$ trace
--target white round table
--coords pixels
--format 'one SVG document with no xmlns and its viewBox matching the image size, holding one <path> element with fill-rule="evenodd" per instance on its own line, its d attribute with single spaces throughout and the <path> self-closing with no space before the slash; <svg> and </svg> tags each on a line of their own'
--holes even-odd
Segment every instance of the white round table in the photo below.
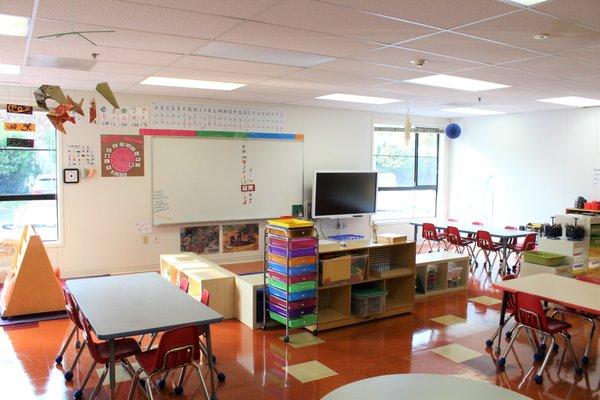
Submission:
<svg viewBox="0 0 600 400">
<path fill-rule="evenodd" d="M 428 374 L 397 374 L 393 375 L 384 375 L 353 382 L 337 389 L 324 396 L 321 400 L 384 400 L 388 399 L 417 400 L 459 400 L 474 399 L 497 400 L 532 400 L 520 394 L 491 384 L 479 381 L 452 376 Z"/>
</svg>

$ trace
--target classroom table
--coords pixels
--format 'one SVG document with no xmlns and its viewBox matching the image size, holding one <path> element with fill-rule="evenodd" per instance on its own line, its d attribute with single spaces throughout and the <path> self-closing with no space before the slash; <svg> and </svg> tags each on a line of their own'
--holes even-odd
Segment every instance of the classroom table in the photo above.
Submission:
<svg viewBox="0 0 600 400">
<path fill-rule="evenodd" d="M 487 225 L 476 225 L 460 223 L 455 221 L 451 221 L 443 219 L 424 219 L 411 221 L 410 223 L 414 228 L 414 240 L 417 240 L 418 227 L 422 226 L 425 223 L 432 223 L 437 229 L 445 229 L 449 226 L 455 226 L 461 233 L 476 234 L 478 230 L 484 230 L 489 232 L 491 236 L 499 238 L 502 246 L 502 264 L 500 267 L 501 274 L 505 274 L 507 270 L 509 250 L 508 245 L 511 239 L 522 238 L 533 232 L 517 230 L 513 230 Z"/>
<path fill-rule="evenodd" d="M 210 329 L 210 324 L 222 321 L 222 316 L 173 285 L 156 273 L 131 274 L 70 280 L 66 283 L 81 311 L 88 320 L 98 339 L 109 341 L 109 359 L 110 399 L 116 399 L 115 363 L 114 340 L 120 338 L 164 331 L 174 328 L 192 324 L 206 326 L 206 338 L 207 356 L 211 378 L 211 399 L 216 399 Z"/>
<path fill-rule="evenodd" d="M 373 377 L 353 382 L 334 390 L 322 398 L 322 400 L 345 400 L 349 399 L 358 400 L 389 400 L 402 398 L 404 400 L 456 400 L 475 399 L 498 400 L 526 400 L 530 398 L 517 393 L 485 382 L 448 375 L 422 374 L 393 374 Z"/>
<path fill-rule="evenodd" d="M 496 351 L 500 352 L 500 345 L 502 338 L 502 331 L 505 323 L 506 303 L 509 295 L 519 292 L 531 294 L 540 297 L 543 301 L 584 311 L 588 313 L 600 316 L 600 285 L 595 284 L 553 274 L 543 273 L 494 283 L 494 287 L 503 290 L 503 300 L 501 308 L 500 319 L 499 323 L 500 329 Z"/>
</svg>

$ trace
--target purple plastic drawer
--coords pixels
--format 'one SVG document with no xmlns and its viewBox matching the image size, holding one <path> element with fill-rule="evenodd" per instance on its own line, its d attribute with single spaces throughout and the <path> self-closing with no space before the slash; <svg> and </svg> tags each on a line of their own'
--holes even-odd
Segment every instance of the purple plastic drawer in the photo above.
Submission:
<svg viewBox="0 0 600 400">
<path fill-rule="evenodd" d="M 288 248 L 294 250 L 309 248 L 317 247 L 317 239 L 309 237 L 307 238 L 296 238 L 290 239 L 282 237 L 270 235 L 267 235 L 267 244 L 283 248 Z"/>
<path fill-rule="evenodd" d="M 280 298 L 275 296 L 269 295 L 268 298 L 268 302 L 281 307 L 290 309 L 291 310 L 295 310 L 301 308 L 312 307 L 316 306 L 316 298 L 311 298 L 295 301 L 286 302 L 286 300 Z"/>
<path fill-rule="evenodd" d="M 287 312 L 289 314 L 289 318 L 293 318 L 301 316 L 306 314 L 310 314 L 314 312 L 315 308 L 314 306 L 300 308 L 287 310 L 286 308 L 279 306 L 275 304 L 269 303 L 269 310 L 274 312 L 285 317 Z"/>
<path fill-rule="evenodd" d="M 317 250 L 315 246 L 315 248 L 306 248 L 294 250 L 288 250 L 287 248 L 283 248 L 275 246 L 268 245 L 268 252 L 277 255 L 284 257 L 292 258 L 299 257 L 312 256 L 317 254 Z"/>
</svg>

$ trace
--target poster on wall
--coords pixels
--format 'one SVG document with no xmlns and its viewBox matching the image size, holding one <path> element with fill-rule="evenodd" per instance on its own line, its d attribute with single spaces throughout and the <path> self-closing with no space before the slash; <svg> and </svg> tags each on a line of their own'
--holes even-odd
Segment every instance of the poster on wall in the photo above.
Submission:
<svg viewBox="0 0 600 400">
<path fill-rule="evenodd" d="M 204 226 L 186 227 L 180 229 L 180 249 L 184 252 L 192 252 L 198 254 L 202 254 L 219 253 L 219 225 L 206 225 Z"/>
<path fill-rule="evenodd" d="M 258 223 L 251 223 L 247 224 L 223 225 L 222 240 L 224 253 L 230 253 L 250 251 L 257 251 L 259 248 L 259 228 Z"/>
<path fill-rule="evenodd" d="M 91 145 L 81 144 L 67 144 L 66 148 L 67 168 L 83 168 L 96 166 L 96 150 L 95 146 Z"/>
<path fill-rule="evenodd" d="M 144 176 L 144 137 L 136 135 L 101 135 L 102 177 L 139 177 Z"/>
</svg>

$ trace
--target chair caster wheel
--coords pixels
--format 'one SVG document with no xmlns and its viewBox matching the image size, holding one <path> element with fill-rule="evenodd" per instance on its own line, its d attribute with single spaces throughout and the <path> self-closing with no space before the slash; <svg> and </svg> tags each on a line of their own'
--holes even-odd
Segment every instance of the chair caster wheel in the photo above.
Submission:
<svg viewBox="0 0 600 400">
<path fill-rule="evenodd" d="M 559 348 L 560 348 L 558 344 L 554 344 L 552 349 L 554 353 L 555 352 L 558 352 Z"/>
<path fill-rule="evenodd" d="M 508 339 L 506 340 L 511 339 L 512 335 L 512 333 L 513 332 L 509 331 L 505 333 L 505 338 Z"/>
<path fill-rule="evenodd" d="M 217 362 L 217 359 L 215 355 L 212 355 L 212 359 L 214 364 L 218 363 Z"/>
<path fill-rule="evenodd" d="M 78 341 L 76 341 L 75 346 L 78 350 L 81 346 L 81 343 L 78 339 Z"/>
<path fill-rule="evenodd" d="M 534 378 L 534 382 L 538 384 L 541 384 L 543 381 L 543 376 L 539 375 L 535 375 Z"/>
<path fill-rule="evenodd" d="M 81 389 L 77 389 L 74 393 L 73 395 L 74 399 L 78 400 L 81 399 L 83 394 L 83 390 Z"/>
<path fill-rule="evenodd" d="M 64 379 L 67 381 L 71 381 L 73 377 L 73 372 L 71 371 L 67 371 L 64 375 Z"/>
<path fill-rule="evenodd" d="M 57 364 L 61 364 L 63 359 L 63 357 L 61 356 L 57 356 L 55 359 L 55 363 Z"/>
<path fill-rule="evenodd" d="M 166 385 L 166 381 L 164 379 L 160 379 L 157 383 L 157 387 L 160 389 L 164 389 L 165 385 Z"/>
<path fill-rule="evenodd" d="M 569 333 L 565 333 L 565 336 L 570 340 L 572 337 Z"/>
<path fill-rule="evenodd" d="M 590 360 L 588 356 L 584 356 L 583 358 L 582 356 L 581 363 L 584 365 L 588 365 Z"/>
<path fill-rule="evenodd" d="M 538 353 L 534 353 L 533 359 L 535 360 L 533 361 L 539 362 L 543 360 L 544 358 L 544 353 L 540 352 Z"/>
<path fill-rule="evenodd" d="M 490 340 L 492 339 L 487 339 L 489 340 L 486 340 L 485 345 L 486 343 L 486 347 L 492 347 L 492 346 L 494 342 L 495 341 Z"/>
<path fill-rule="evenodd" d="M 212 393 L 210 396 L 210 400 L 217 400 L 217 395 L 216 393 Z"/>
<path fill-rule="evenodd" d="M 506 359 L 503 357 L 502 357 L 498 359 L 497 364 L 500 367 L 504 367 L 506 363 Z"/>
<path fill-rule="evenodd" d="M 223 373 L 221 372 L 217 374 L 217 378 L 219 382 L 224 382 L 226 379 L 226 375 Z"/>
<path fill-rule="evenodd" d="M 539 348 L 540 352 L 541 353 L 545 352 L 547 350 L 547 346 L 544 342 L 543 344 L 541 344 Z"/>
<path fill-rule="evenodd" d="M 288 341 L 289 343 L 289 336 L 285 336 L 283 340 L 283 341 L 287 343 Z"/>
<path fill-rule="evenodd" d="M 183 387 L 179 386 L 178 386 L 174 388 L 174 394 L 178 396 L 182 395 L 184 390 L 183 391 Z"/>
<path fill-rule="evenodd" d="M 584 371 L 583 370 L 581 367 L 576 367 L 575 369 L 575 373 L 578 375 L 582 375 Z"/>
</svg>

